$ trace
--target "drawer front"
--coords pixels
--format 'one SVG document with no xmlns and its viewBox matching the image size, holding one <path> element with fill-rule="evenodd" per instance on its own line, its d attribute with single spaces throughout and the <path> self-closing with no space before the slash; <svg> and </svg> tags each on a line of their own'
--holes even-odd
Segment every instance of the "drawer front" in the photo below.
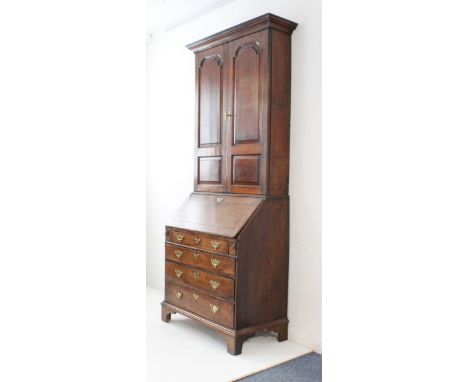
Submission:
<svg viewBox="0 0 468 382">
<path fill-rule="evenodd" d="M 189 285 L 209 292 L 216 295 L 227 298 L 232 299 L 234 298 L 234 292 L 235 284 L 234 280 L 202 271 L 201 270 L 187 267 L 168 261 L 166 261 L 166 276 L 175 280 L 177 280 Z"/>
<path fill-rule="evenodd" d="M 230 328 L 234 328 L 234 304 L 213 297 L 191 288 L 166 281 L 165 288 L 165 300 L 174 305 L 187 310 L 212 321 Z"/>
<path fill-rule="evenodd" d="M 168 236 L 168 241 L 177 244 L 188 246 L 202 250 L 213 252 L 213 253 L 228 254 L 230 253 L 229 248 L 229 244 L 227 240 L 222 238 L 195 233 L 195 232 L 179 230 L 170 230 Z M 232 249 L 231 252 L 232 255 Z"/>
<path fill-rule="evenodd" d="M 166 259 L 169 260 L 191 266 L 197 267 L 217 273 L 222 273 L 231 276 L 235 276 L 235 259 L 210 253 L 199 251 L 196 249 L 182 247 L 166 243 L 165 250 L 166 248 Z"/>
</svg>

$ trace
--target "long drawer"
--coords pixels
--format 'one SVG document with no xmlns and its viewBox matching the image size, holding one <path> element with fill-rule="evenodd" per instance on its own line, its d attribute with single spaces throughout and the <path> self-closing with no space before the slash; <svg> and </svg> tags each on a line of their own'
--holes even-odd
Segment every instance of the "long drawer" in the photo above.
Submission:
<svg viewBox="0 0 468 382">
<path fill-rule="evenodd" d="M 206 291 L 225 298 L 233 299 L 235 290 L 235 281 L 231 279 L 222 276 L 216 275 L 197 269 L 188 267 L 168 261 L 166 261 L 166 276 L 189 285 Z"/>
<path fill-rule="evenodd" d="M 212 236 L 195 232 L 175 229 L 169 229 L 167 235 L 167 241 L 173 243 L 191 247 L 215 253 L 235 255 L 234 242 L 221 237 Z"/>
<path fill-rule="evenodd" d="M 166 259 L 172 261 L 199 268 L 216 273 L 222 273 L 231 276 L 235 276 L 236 272 L 236 266 L 235 259 L 225 256 L 218 255 L 207 252 L 200 251 L 196 249 L 184 247 L 166 243 L 165 247 L 166 253 Z"/>
<path fill-rule="evenodd" d="M 186 286 L 166 281 L 165 288 L 165 300 L 172 304 L 230 328 L 234 328 L 234 304 L 218 299 Z"/>
</svg>

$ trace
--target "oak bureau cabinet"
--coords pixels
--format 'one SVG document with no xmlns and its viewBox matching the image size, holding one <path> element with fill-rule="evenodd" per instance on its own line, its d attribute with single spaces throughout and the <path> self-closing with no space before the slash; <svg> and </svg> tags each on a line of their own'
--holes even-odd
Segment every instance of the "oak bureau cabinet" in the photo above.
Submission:
<svg viewBox="0 0 468 382">
<path fill-rule="evenodd" d="M 194 191 L 177 211 L 171 224 L 166 227 L 165 299 L 162 303 L 162 320 L 168 322 L 174 313 L 179 313 L 201 322 L 225 336 L 229 353 L 236 355 L 241 353 L 243 342 L 258 331 L 265 330 L 277 332 L 279 342 L 287 339 L 287 313 L 289 238 L 289 198 L 288 194 L 289 158 L 291 52 L 291 35 L 298 24 L 271 14 L 266 14 L 188 45 L 195 54 L 196 99 Z"/>
</svg>

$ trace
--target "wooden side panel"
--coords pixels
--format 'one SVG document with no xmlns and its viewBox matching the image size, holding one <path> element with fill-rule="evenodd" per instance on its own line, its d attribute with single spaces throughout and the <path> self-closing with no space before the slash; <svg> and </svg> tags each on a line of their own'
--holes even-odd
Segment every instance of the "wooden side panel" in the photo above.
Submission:
<svg viewBox="0 0 468 382">
<path fill-rule="evenodd" d="M 285 197 L 269 198 L 261 205 L 252 219 L 240 234 L 238 248 L 237 271 L 238 275 L 236 301 L 237 306 L 236 321 L 237 329 L 242 329 L 250 326 L 280 319 L 285 319 L 287 315 L 289 242 L 289 198 Z"/>
<path fill-rule="evenodd" d="M 289 171 L 290 124 L 291 84 L 291 35 L 274 30 L 272 30 L 271 43 L 272 66 L 271 101 L 270 143 L 269 174 L 269 195 L 288 195 Z"/>
</svg>

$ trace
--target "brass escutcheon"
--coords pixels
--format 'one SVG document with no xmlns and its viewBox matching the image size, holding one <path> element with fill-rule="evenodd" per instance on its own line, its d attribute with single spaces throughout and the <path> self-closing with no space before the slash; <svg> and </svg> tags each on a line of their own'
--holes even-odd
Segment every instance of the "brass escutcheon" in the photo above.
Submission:
<svg viewBox="0 0 468 382">
<path fill-rule="evenodd" d="M 200 277 L 200 273 L 195 271 L 194 270 L 193 275 L 195 278 L 199 278 Z"/>
<path fill-rule="evenodd" d="M 212 246 L 215 250 L 219 248 L 221 244 L 219 241 L 213 240 L 215 241 L 211 241 L 211 244 Z"/>
<path fill-rule="evenodd" d="M 180 258 L 183 254 L 183 251 L 175 250 L 175 252 L 174 252 L 176 257 L 180 259 Z"/>
<path fill-rule="evenodd" d="M 176 291 L 175 294 L 178 300 L 179 299 L 183 296 L 183 293 L 179 291 Z"/>
<path fill-rule="evenodd" d="M 195 301 L 198 300 L 199 296 L 198 294 L 194 293 L 193 292 L 193 297 Z"/>
<path fill-rule="evenodd" d="M 199 253 L 193 253 L 193 256 L 198 263 L 199 256 Z"/>
<path fill-rule="evenodd" d="M 194 237 L 194 242 L 198 245 L 200 243 L 201 239 L 196 237 Z"/>
<path fill-rule="evenodd" d="M 184 235 L 182 234 L 177 234 L 176 237 L 177 241 L 182 242 L 184 238 Z"/>
</svg>

